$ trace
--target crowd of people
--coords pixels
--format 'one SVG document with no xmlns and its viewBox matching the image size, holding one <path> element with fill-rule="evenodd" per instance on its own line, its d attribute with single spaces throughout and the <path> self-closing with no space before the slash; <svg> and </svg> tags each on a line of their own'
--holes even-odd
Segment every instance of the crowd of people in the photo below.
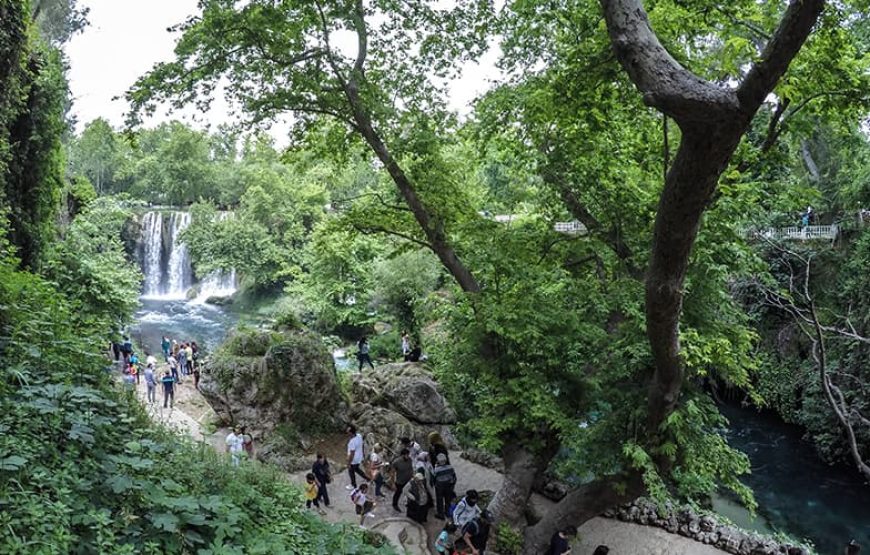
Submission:
<svg viewBox="0 0 870 555">
<path fill-rule="evenodd" d="M 111 349 L 115 362 L 121 366 L 124 382 L 133 389 L 144 380 L 146 387 L 146 401 L 150 404 L 156 404 L 158 384 L 163 388 L 163 408 L 173 408 L 176 384 L 181 384 L 184 377 L 193 376 L 195 386 L 198 390 L 200 378 L 200 368 L 198 362 L 200 351 L 196 341 L 179 342 L 164 335 L 161 341 L 161 348 L 166 366 L 161 374 L 158 368 L 158 359 L 148 351 L 144 351 L 145 361 L 140 359 L 129 336 L 124 335 L 121 342 L 112 342 Z"/>
<path fill-rule="evenodd" d="M 347 427 L 347 470 L 350 483 L 344 487 L 350 492 L 349 500 L 359 518 L 359 526 L 365 528 L 367 519 L 375 518 L 375 509 L 379 503 L 390 503 L 394 514 L 404 513 L 407 518 L 421 524 L 427 523 L 433 508 L 435 519 L 444 523 L 434 542 L 434 551 L 440 555 L 485 555 L 493 519 L 489 511 L 481 506 L 481 495 L 474 489 L 466 490 L 461 496 L 456 493 L 457 474 L 450 462 L 450 453 L 441 435 L 437 432 L 429 433 L 425 447 L 408 437 L 397 438 L 393 449 L 376 442 L 367 455 L 364 438 L 353 424 Z M 328 487 L 333 481 L 332 468 L 324 453 L 319 452 L 303 485 L 307 507 L 325 514 L 324 508 L 332 507 Z M 577 533 L 576 527 L 555 531 L 546 555 L 566 555 L 571 553 L 570 541 Z M 593 555 L 607 555 L 609 549 L 603 545 L 596 548 Z M 405 500 L 404 512 L 400 505 L 403 495 Z M 392 496 L 387 495 L 384 490 L 392 490 Z"/>
</svg>

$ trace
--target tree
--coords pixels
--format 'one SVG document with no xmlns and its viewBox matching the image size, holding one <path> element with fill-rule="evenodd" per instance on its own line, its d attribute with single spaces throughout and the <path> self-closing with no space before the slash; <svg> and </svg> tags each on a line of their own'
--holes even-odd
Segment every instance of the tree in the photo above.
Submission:
<svg viewBox="0 0 870 555">
<path fill-rule="evenodd" d="M 116 191 L 114 184 L 119 162 L 119 145 L 114 131 L 108 121 L 102 118 L 97 118 L 86 125 L 80 137 L 76 138 L 69 147 L 71 174 L 83 174 L 91 181 L 99 195 L 110 192 Z"/>
<path fill-rule="evenodd" d="M 359 0 L 352 3 L 250 2 L 241 7 L 232 2 L 205 1 L 202 15 L 184 23 L 175 62 L 159 65 L 127 94 L 137 111 L 149 111 L 158 100 L 207 105 L 219 79 L 228 78 L 227 92 L 253 121 L 267 120 L 282 112 L 295 112 L 300 128 L 311 127 L 317 117 L 327 115 L 341 122 L 370 148 L 395 186 L 405 209 L 394 211 L 391 225 L 378 228 L 431 249 L 462 291 L 471 319 L 479 323 L 479 350 L 492 364 L 492 389 L 506 395 L 505 385 L 546 397 L 550 384 L 534 382 L 534 352 L 510 352 L 517 336 L 486 318 L 507 318 L 487 296 L 498 287 L 479 278 L 481 267 L 472 268 L 473 253 L 447 226 L 476 218 L 462 202 L 467 196 L 443 158 L 445 142 L 442 132 L 451 123 L 435 92 L 437 78 L 449 75 L 456 62 L 479 51 L 488 9 L 484 2 L 449 10 L 424 1 L 411 10 L 387 1 L 368 3 Z M 675 460 L 664 425 L 675 412 L 684 385 L 679 330 L 684 284 L 690 256 L 704 212 L 722 174 L 755 114 L 809 34 L 823 6 L 822 0 L 793 2 L 784 13 L 780 25 L 738 88 L 732 89 L 698 77 L 677 62 L 659 42 L 639 1 L 601 1 L 616 55 L 644 97 L 644 101 L 673 120 L 681 131 L 680 143 L 659 201 L 650 263 L 645 275 L 646 329 L 656 368 L 647 393 L 646 439 L 627 453 L 635 469 L 626 467 L 573 489 L 555 509 L 535 523 L 526 520 L 527 502 L 537 478 L 559 452 L 560 436 L 577 409 L 571 405 L 574 379 L 548 367 L 546 376 L 560 379 L 559 406 L 530 404 L 547 412 L 519 408 L 529 419 L 508 418 L 508 403 L 501 398 L 496 405 L 516 428 L 498 428 L 506 469 L 505 480 L 492 505 L 502 520 L 525 529 L 525 553 L 538 553 L 556 527 L 589 519 L 609 506 L 640 494 L 645 485 L 638 470 L 644 470 L 647 486 L 669 473 Z M 629 260 L 628 250 L 605 226 L 586 225 L 607 238 L 619 258 Z M 355 34 L 356 54 L 350 57 L 334 45 L 341 30 Z M 530 273 L 531 280 L 513 293 L 534 292 L 530 284 L 545 282 L 550 276 Z M 685 410 L 699 414 L 705 412 L 689 402 Z M 541 329 L 551 330 L 552 322 L 540 322 Z M 520 366 L 505 363 L 518 358 L 525 363 Z M 702 414 L 701 419 L 708 427 L 713 421 Z"/>
</svg>

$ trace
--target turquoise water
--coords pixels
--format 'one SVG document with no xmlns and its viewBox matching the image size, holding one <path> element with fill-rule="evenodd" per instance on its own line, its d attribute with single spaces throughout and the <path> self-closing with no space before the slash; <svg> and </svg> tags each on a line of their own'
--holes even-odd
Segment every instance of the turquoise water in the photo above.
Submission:
<svg viewBox="0 0 870 555">
<path fill-rule="evenodd" d="M 721 409 L 732 425 L 728 434 L 729 443 L 747 454 L 752 462 L 752 474 L 744 478 L 744 482 L 753 488 L 760 508 L 759 512 L 769 526 L 797 538 L 807 538 L 823 554 L 840 555 L 850 539 L 854 539 L 866 549 L 870 551 L 870 488 L 854 468 L 844 464 L 828 465 L 818 458 L 812 444 L 802 439 L 802 429 L 783 422 L 774 415 L 724 405 Z"/>
<path fill-rule="evenodd" d="M 199 304 L 178 300 L 156 300 L 140 299 L 141 305 L 135 316 L 135 325 L 131 328 L 132 338 L 144 351 L 159 353 L 161 349 L 160 345 L 162 336 L 166 335 L 171 339 L 175 339 L 179 342 L 194 341 L 208 351 L 213 350 L 225 337 L 227 333 L 239 320 L 239 315 L 222 308 L 205 304 Z"/>
</svg>

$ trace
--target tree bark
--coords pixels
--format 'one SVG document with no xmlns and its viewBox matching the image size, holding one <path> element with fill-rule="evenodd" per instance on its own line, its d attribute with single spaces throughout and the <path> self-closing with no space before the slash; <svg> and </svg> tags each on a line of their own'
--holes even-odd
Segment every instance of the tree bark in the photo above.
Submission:
<svg viewBox="0 0 870 555">
<path fill-rule="evenodd" d="M 555 531 L 571 526 L 575 526 L 593 518 L 610 508 L 630 501 L 642 495 L 645 490 L 640 473 L 632 473 L 625 476 L 609 476 L 580 486 L 570 491 L 566 497 L 547 512 L 539 522 L 526 528 L 524 536 L 524 555 L 536 555 L 546 552 L 550 540 Z"/>
<path fill-rule="evenodd" d="M 489 506 L 490 510 L 499 522 L 503 522 L 521 531 L 527 524 L 526 512 L 533 487 L 538 477 L 545 472 L 551 461 L 556 451 L 547 450 L 543 453 L 537 453 L 525 448 L 518 442 L 506 444 L 502 451 L 505 470 L 502 484 Z"/>
<path fill-rule="evenodd" d="M 690 253 L 698 232 L 702 215 L 712 197 L 719 179 L 756 112 L 802 46 L 823 8 L 825 0 L 792 0 L 773 36 L 738 88 L 734 91 L 706 81 L 686 70 L 666 51 L 651 28 L 640 0 L 601 0 L 607 27 L 618 59 L 648 104 L 674 119 L 683 132 L 677 154 L 667 176 L 655 223 L 650 266 L 646 278 L 646 300 L 647 332 L 656 368 L 649 388 L 647 428 L 653 437 L 650 443 L 655 444 L 660 426 L 677 405 L 684 376 L 683 362 L 680 357 L 679 328 L 684 282 Z"/>
</svg>

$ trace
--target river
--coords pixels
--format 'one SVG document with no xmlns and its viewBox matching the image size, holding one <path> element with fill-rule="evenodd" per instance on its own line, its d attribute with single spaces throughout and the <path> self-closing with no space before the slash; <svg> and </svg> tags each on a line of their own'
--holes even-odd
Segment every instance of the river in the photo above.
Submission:
<svg viewBox="0 0 870 555">
<path fill-rule="evenodd" d="M 743 479 L 753 489 L 760 508 L 759 512 L 769 526 L 797 538 L 808 538 L 822 554 L 840 555 L 849 539 L 854 539 L 866 549 L 870 549 L 870 488 L 855 469 L 844 464 L 828 465 L 817 456 L 812 444 L 802 439 L 802 431 L 799 427 L 786 424 L 774 414 L 725 405 L 719 408 L 732 424 L 728 433 L 729 443 L 749 456 L 752 464 L 752 473 Z"/>
</svg>

